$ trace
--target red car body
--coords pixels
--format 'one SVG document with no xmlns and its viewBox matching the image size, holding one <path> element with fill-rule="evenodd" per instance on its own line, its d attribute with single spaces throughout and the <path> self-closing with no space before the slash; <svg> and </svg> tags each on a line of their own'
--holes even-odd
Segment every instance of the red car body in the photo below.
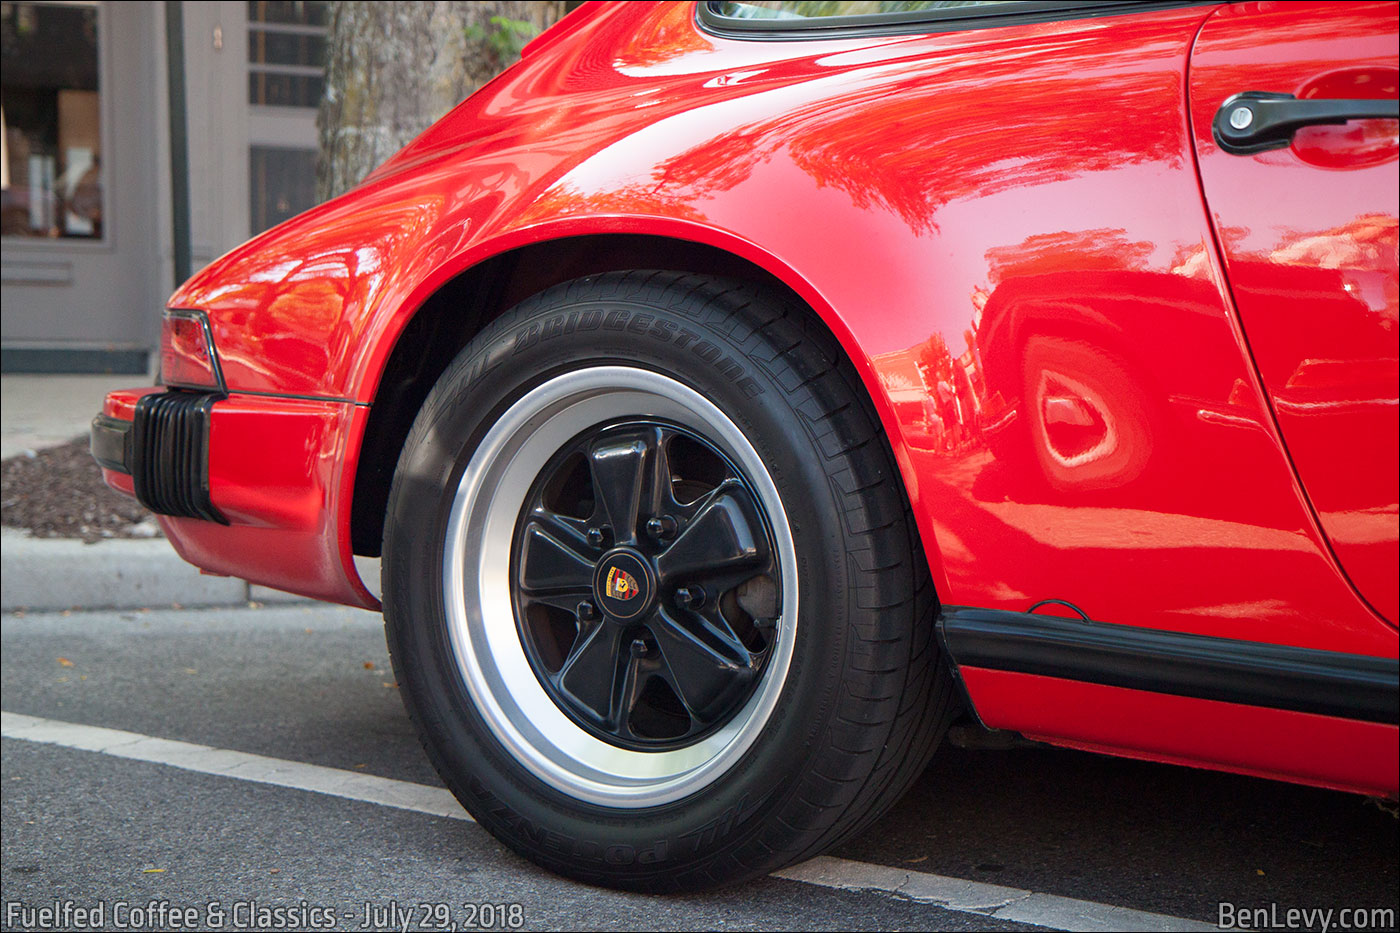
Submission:
<svg viewBox="0 0 1400 933">
<path fill-rule="evenodd" d="M 706 26 L 693 4 L 589 3 L 529 46 L 522 59 L 347 193 L 253 239 L 195 275 L 169 305 L 205 312 L 224 383 L 207 422 L 207 497 L 224 521 L 162 515 L 161 524 L 181 556 L 204 569 L 347 605 L 378 608 L 352 557 L 377 552 L 388 479 L 416 408 L 444 362 L 431 349 L 446 334 L 456 346 L 499 311 L 557 282 L 614 269 L 671 268 L 780 282 L 820 316 L 860 374 L 898 464 L 942 606 L 1062 625 L 1080 615 L 1112 630 L 1246 647 L 1301 667 L 1338 662 L 1334 684 L 1365 681 L 1380 698 L 1373 711 L 1245 691 L 1190 686 L 1107 655 L 1092 679 L 1034 656 L 1011 664 L 985 644 L 960 654 L 955 630 L 944 633 L 969 702 L 984 724 L 1062 745 L 1394 796 L 1397 790 L 1397 359 L 1397 122 L 1375 119 L 1301 129 L 1285 147 L 1234 155 L 1213 136 L 1212 121 L 1230 96 L 1253 89 L 1310 98 L 1394 99 L 1398 75 L 1394 3 L 1157 4 L 984 28 L 759 41 Z M 110 394 L 103 414 L 124 423 L 153 388 Z M 133 477 L 108 467 L 109 484 L 133 493 Z"/>
</svg>

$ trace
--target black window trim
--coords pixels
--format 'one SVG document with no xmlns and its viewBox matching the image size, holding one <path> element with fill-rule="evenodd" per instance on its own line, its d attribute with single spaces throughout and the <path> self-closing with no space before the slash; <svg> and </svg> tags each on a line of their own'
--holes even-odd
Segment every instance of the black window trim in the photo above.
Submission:
<svg viewBox="0 0 1400 933">
<path fill-rule="evenodd" d="M 1220 0 L 1027 0 L 1003 7 L 936 8 L 904 12 L 804 19 L 775 19 L 728 17 L 717 12 L 721 0 L 700 0 L 696 5 L 696 22 L 703 31 L 722 38 L 776 41 L 801 41 L 906 34 L 935 33 L 1074 19 L 1083 19 L 1202 4 L 1215 5 Z"/>
</svg>

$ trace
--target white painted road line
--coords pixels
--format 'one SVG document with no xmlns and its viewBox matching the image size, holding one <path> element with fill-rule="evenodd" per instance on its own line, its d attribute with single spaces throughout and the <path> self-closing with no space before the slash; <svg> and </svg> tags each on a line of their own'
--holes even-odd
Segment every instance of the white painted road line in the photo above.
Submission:
<svg viewBox="0 0 1400 933">
<path fill-rule="evenodd" d="M 0 711 L 0 733 L 5 737 L 95 752 L 241 780 L 308 791 L 471 822 L 471 818 L 447 789 L 349 771 L 183 742 L 161 739 L 124 731 L 45 719 Z"/>
<path fill-rule="evenodd" d="M 772 873 L 777 877 L 845 890 L 877 890 L 951 910 L 1069 931 L 1216 931 L 1215 925 L 1189 919 L 992 884 L 824 856 L 819 857 Z"/>
<path fill-rule="evenodd" d="M 196 772 L 307 791 L 461 820 L 472 820 L 447 789 L 179 741 L 161 739 L 130 732 L 5 712 L 0 712 L 0 735 L 11 738 L 170 766 Z M 883 892 L 948 910 L 1069 931 L 1211 931 L 1217 926 L 1188 919 L 974 881 L 823 856 L 776 872 L 772 876 L 834 889 Z"/>
</svg>

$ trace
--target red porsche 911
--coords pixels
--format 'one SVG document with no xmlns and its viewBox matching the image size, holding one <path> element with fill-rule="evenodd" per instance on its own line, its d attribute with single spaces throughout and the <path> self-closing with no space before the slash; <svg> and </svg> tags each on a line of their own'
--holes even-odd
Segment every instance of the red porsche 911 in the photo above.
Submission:
<svg viewBox="0 0 1400 933">
<path fill-rule="evenodd" d="M 345 194 L 256 237 L 185 282 L 165 311 L 161 386 L 109 394 L 91 440 L 108 482 L 152 508 L 179 554 L 206 570 L 366 609 L 381 609 L 403 699 L 443 780 L 483 826 L 540 864 L 583 880 L 646 890 L 691 889 L 769 872 L 858 832 L 907 790 L 956 716 L 1058 745 L 1394 797 L 1400 769 L 1397 219 L 1397 7 L 1395 3 L 769 2 L 587 3 L 533 42 L 519 61 Z"/>
</svg>

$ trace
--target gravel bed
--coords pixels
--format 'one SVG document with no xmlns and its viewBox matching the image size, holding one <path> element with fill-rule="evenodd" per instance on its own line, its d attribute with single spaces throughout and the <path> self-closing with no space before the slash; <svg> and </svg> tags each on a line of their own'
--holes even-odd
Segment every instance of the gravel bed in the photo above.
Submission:
<svg viewBox="0 0 1400 933">
<path fill-rule="evenodd" d="M 80 438 L 59 446 L 25 453 L 0 462 L 0 519 L 4 526 L 24 529 L 34 536 L 44 538 L 75 538 L 91 543 L 110 538 L 152 538 L 162 535 L 153 514 L 134 500 L 107 487 L 89 451 L 87 438 Z"/>
</svg>

